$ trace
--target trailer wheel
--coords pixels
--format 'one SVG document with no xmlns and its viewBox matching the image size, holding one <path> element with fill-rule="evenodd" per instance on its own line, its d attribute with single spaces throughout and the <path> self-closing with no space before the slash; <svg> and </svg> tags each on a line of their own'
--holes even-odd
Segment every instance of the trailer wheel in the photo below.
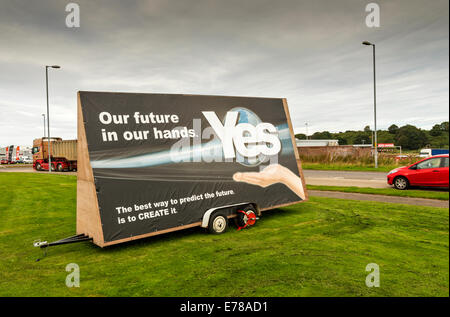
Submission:
<svg viewBox="0 0 450 317">
<path fill-rule="evenodd" d="M 41 171 L 42 168 L 41 167 L 40 163 L 36 163 L 36 169 L 37 171 Z"/>
<path fill-rule="evenodd" d="M 63 168 L 61 163 L 58 163 L 57 168 L 58 171 L 61 172 L 63 171 Z"/>
<path fill-rule="evenodd" d="M 222 212 L 215 212 L 211 218 L 210 217 L 208 228 L 209 232 L 213 234 L 220 234 L 224 233 L 227 229 L 228 225 L 228 220 L 226 214 Z"/>
<path fill-rule="evenodd" d="M 256 221 L 256 210 L 252 207 L 254 206 L 249 206 L 245 208 L 238 210 L 237 215 L 235 219 L 236 225 L 238 226 L 239 230 L 244 228 L 249 227 L 254 225 Z"/>
</svg>

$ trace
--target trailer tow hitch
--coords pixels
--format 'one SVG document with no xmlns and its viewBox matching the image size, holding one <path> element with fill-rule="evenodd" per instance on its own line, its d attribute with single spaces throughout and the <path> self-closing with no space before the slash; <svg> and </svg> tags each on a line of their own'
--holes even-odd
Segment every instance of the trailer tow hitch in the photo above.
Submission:
<svg viewBox="0 0 450 317">
<path fill-rule="evenodd" d="M 45 248 L 52 246 L 80 242 L 93 240 L 92 238 L 87 236 L 83 234 L 79 234 L 52 242 L 49 243 L 46 241 L 37 240 L 33 242 L 34 247 Z"/>
<path fill-rule="evenodd" d="M 50 243 L 46 241 L 36 240 L 33 242 L 33 246 L 39 248 L 44 249 L 44 256 L 46 256 L 46 248 L 53 246 L 61 245 L 63 244 L 67 244 L 85 241 L 90 241 L 94 239 L 83 234 L 79 234 L 55 241 Z M 37 259 L 38 262 L 41 259 Z"/>
</svg>

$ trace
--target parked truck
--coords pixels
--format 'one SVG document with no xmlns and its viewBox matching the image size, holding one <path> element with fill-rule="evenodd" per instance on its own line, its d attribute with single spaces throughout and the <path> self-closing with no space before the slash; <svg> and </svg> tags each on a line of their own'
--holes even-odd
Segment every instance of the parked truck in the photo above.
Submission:
<svg viewBox="0 0 450 317">
<path fill-rule="evenodd" d="M 438 149 L 424 148 L 423 150 L 422 148 L 419 154 L 419 157 L 421 157 L 425 158 L 437 155 L 448 154 L 449 154 L 449 150 L 447 149 Z"/>
<path fill-rule="evenodd" d="M 63 140 L 57 137 L 50 138 L 50 151 L 51 167 L 52 171 L 77 171 L 77 140 Z M 38 171 L 49 170 L 49 154 L 48 156 L 49 143 L 48 138 L 40 138 L 34 140 L 32 149 L 33 159 L 33 168 Z"/>
<path fill-rule="evenodd" d="M 13 164 L 20 163 L 22 162 L 19 152 L 20 154 L 20 146 L 12 145 L 10 145 L 0 150 L 0 158 L 1 156 L 0 163 L 3 164 Z"/>
</svg>

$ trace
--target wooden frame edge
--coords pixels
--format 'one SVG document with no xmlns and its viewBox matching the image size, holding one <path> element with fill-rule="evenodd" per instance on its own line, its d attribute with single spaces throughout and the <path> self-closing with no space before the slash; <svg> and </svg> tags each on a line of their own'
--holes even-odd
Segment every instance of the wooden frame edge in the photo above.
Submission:
<svg viewBox="0 0 450 317">
<path fill-rule="evenodd" d="M 301 177 L 302 184 L 305 194 L 305 200 L 301 201 L 305 201 L 309 200 L 309 197 L 303 172 L 302 165 L 300 159 L 297 146 L 296 147 L 295 137 L 291 120 L 288 106 L 286 98 L 282 98 L 283 105 L 286 116 L 291 137 L 292 145 L 294 149 L 294 152 L 297 163 L 300 179 Z"/>
<path fill-rule="evenodd" d="M 80 92 L 77 92 L 77 99 L 78 104 L 77 109 L 77 130 L 78 128 L 77 135 L 78 140 L 77 147 L 77 211 L 76 230 L 77 234 L 84 234 L 92 238 L 94 243 L 100 247 L 104 247 L 104 239 L 99 208 L 98 202 L 98 198 L 95 185 L 93 173 L 90 161 L 84 122 L 83 114 L 81 106 Z"/>
</svg>

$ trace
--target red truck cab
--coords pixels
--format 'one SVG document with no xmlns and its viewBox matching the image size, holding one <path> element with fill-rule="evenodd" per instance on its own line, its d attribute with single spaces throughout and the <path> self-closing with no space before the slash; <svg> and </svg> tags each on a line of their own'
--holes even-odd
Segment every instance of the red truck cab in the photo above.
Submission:
<svg viewBox="0 0 450 317">
<path fill-rule="evenodd" d="M 50 138 L 51 167 L 51 171 L 57 171 L 61 172 L 66 171 L 77 171 L 77 158 L 76 154 L 77 140 L 63 140 L 60 138 Z M 34 140 L 32 149 L 33 159 L 33 168 L 38 171 L 49 171 L 48 153 L 49 147 L 48 138 L 40 138 Z"/>
</svg>

